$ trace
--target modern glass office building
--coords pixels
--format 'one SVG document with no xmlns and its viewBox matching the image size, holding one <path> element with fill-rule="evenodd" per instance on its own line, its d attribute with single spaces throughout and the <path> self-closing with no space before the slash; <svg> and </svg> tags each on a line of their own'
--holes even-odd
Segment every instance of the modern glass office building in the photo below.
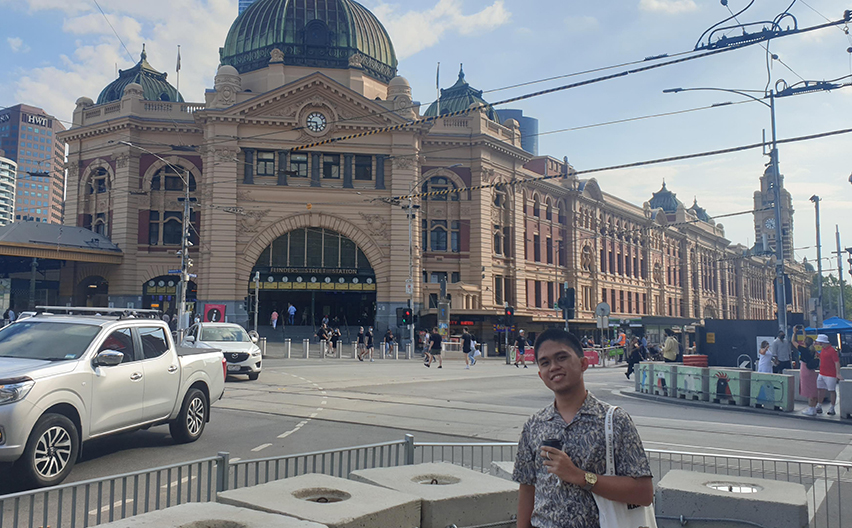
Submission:
<svg viewBox="0 0 852 528">
<path fill-rule="evenodd" d="M 16 191 L 16 182 L 17 164 L 13 161 L 3 156 L 3 151 L 0 149 L 0 226 L 5 226 L 12 222 L 14 218 L 15 199 Z"/>
<path fill-rule="evenodd" d="M 61 223 L 63 216 L 65 181 L 64 175 L 65 143 L 56 139 L 55 134 L 66 129 L 56 118 L 47 114 L 42 108 L 20 104 L 0 111 L 0 149 L 6 152 L 6 157 L 17 163 L 16 194 L 14 213 L 14 221 L 34 221 L 48 223 Z"/>
</svg>

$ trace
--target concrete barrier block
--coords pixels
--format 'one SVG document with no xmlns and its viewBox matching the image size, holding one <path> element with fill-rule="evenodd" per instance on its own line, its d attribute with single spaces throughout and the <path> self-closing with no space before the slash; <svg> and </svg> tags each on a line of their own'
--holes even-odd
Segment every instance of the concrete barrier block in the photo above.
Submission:
<svg viewBox="0 0 852 528">
<path fill-rule="evenodd" d="M 659 395 L 671 397 L 676 397 L 677 393 L 677 371 L 678 365 L 671 363 L 655 363 L 653 367 L 654 388 L 653 389 L 655 395 Z"/>
<path fill-rule="evenodd" d="M 502 462 L 492 461 L 490 475 L 498 477 L 507 480 L 512 481 L 512 477 L 514 469 L 514 462 Z"/>
<path fill-rule="evenodd" d="M 688 400 L 709 401 L 710 397 L 709 388 L 709 368 L 686 366 L 678 366 L 676 373 L 677 383 L 677 397 Z"/>
<path fill-rule="evenodd" d="M 379 468 L 354 471 L 350 475 L 351 479 L 384 487 L 422 498 L 421 528 L 444 528 L 451 525 L 464 526 L 473 526 L 510 520 L 517 511 L 518 485 L 496 477 L 448 463 L 429 463 L 389 468 Z"/>
<path fill-rule="evenodd" d="M 753 407 L 779 410 L 787 412 L 792 412 L 794 408 L 794 395 L 795 381 L 793 375 L 762 373 L 752 372 L 750 378 L 750 405 Z"/>
<path fill-rule="evenodd" d="M 131 517 L 100 526 L 104 528 L 329 528 L 325 525 L 297 519 L 292 517 L 267 513 L 216 503 L 191 503 Z"/>
<path fill-rule="evenodd" d="M 852 379 L 844 379 L 845 380 L 838 382 L 837 390 L 838 392 L 838 406 L 837 411 L 841 418 L 844 419 L 852 418 Z"/>
<path fill-rule="evenodd" d="M 852 366 L 848 366 L 846 367 L 841 367 L 840 372 L 841 376 L 846 380 L 852 380 Z"/>
<path fill-rule="evenodd" d="M 681 528 L 680 521 L 661 519 L 659 517 L 718 518 L 733 519 L 775 528 L 805 528 L 810 524 L 806 491 L 802 484 L 788 482 L 678 470 L 671 470 L 660 480 L 655 493 L 655 512 L 658 517 L 658 528 Z M 744 523 L 714 523 L 710 524 L 690 521 L 689 527 L 738 528 Z"/>
<path fill-rule="evenodd" d="M 800 394 L 800 369 L 785 369 L 782 373 L 786 375 L 790 375 L 794 377 L 794 400 L 801 402 L 806 402 L 809 400 Z"/>
<path fill-rule="evenodd" d="M 709 367 L 710 400 L 720 403 L 727 403 L 745 406 L 749 406 L 750 388 L 750 377 L 753 371 L 744 369 Z"/>
<path fill-rule="evenodd" d="M 257 486 L 219 493 L 217 500 L 221 503 L 289 516 L 326 525 L 330 528 L 371 528 L 378 527 L 415 528 L 420 525 L 421 502 L 418 497 L 350 480 L 319 474 L 307 474 L 296 477 L 284 479 Z"/>
</svg>

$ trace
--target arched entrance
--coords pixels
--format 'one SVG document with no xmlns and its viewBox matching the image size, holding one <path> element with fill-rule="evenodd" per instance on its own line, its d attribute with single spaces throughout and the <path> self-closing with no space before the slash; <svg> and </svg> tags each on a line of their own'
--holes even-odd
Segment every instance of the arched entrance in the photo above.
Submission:
<svg viewBox="0 0 852 528">
<path fill-rule="evenodd" d="M 351 239 L 335 231 L 319 227 L 308 227 L 293 230 L 278 237 L 263 251 L 253 267 L 249 282 L 249 292 L 253 294 L 255 287 L 253 279 L 256 273 L 260 273 L 258 319 L 261 324 L 266 323 L 272 311 L 277 309 L 285 322 L 289 303 L 296 307 L 295 324 L 317 326 L 326 315 L 333 326 L 352 326 L 373 324 L 376 308 L 376 277 L 372 266 L 362 249 Z"/>
<path fill-rule="evenodd" d="M 167 275 L 154 278 L 143 283 L 143 309 L 156 309 L 172 316 L 176 315 L 179 295 L 180 281 L 178 276 L 174 275 Z M 195 282 L 189 280 L 188 284 L 186 298 L 188 312 L 194 312 L 197 295 L 197 288 Z"/>
<path fill-rule="evenodd" d="M 89 276 L 78 284 L 77 291 L 77 299 L 76 303 L 78 306 L 95 307 L 108 307 L 108 281 L 104 278 L 100 276 Z"/>
</svg>

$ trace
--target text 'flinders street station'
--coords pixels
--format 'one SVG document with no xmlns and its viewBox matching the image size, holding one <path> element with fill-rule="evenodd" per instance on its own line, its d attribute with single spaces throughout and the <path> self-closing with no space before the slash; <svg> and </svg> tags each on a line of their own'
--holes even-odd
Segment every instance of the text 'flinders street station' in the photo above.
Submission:
<svg viewBox="0 0 852 528">
<path fill-rule="evenodd" d="M 576 290 L 575 329 L 595 328 L 595 305 L 608 302 L 615 320 L 657 317 L 696 323 L 704 319 L 774 319 L 774 231 L 755 213 L 756 248 L 730 244 L 722 228 L 696 203 L 687 208 L 665 185 L 640 207 L 605 192 L 594 179 L 577 179 L 565 161 L 524 151 L 519 121 L 502 118 L 460 74 L 456 83 L 425 111 L 414 99 L 407 80 L 397 75 L 398 62 L 389 35 L 375 16 L 355 1 L 258 0 L 234 21 L 223 47 L 214 85 L 199 102 L 189 103 L 141 54 L 141 61 L 104 89 L 96 100 L 79 97 L 71 128 L 60 135 L 70 146 L 65 224 L 88 229 L 121 258 L 107 262 L 80 262 L 60 268 L 57 302 L 175 311 L 186 186 L 191 203 L 189 256 L 194 277 L 186 294 L 199 312 L 205 304 L 217 306 L 230 321 L 248 321 L 243 299 L 255 289 L 254 275 L 259 274 L 259 314 L 263 324 L 273 309 L 297 308 L 297 322 L 314 323 L 326 315 L 344 325 L 371 324 L 396 331 L 396 311 L 413 297 L 419 327 L 434 325 L 443 282 L 450 302 L 452 334 L 469 327 L 484 340 L 490 339 L 505 304 L 516 307 L 515 322 L 533 332 L 562 321 L 554 306 L 566 284 Z M 805 264 L 788 262 L 788 311 L 804 313 L 812 272 Z M 793 210 L 787 193 L 782 217 L 785 250 L 793 248 Z M 755 175 L 755 209 L 764 209 L 771 192 L 768 176 Z M 474 106 L 477 110 L 405 127 L 422 116 L 450 114 Z M 391 127 L 389 131 L 305 148 L 298 147 Z M 538 181 L 544 175 L 564 177 Z"/>
</svg>

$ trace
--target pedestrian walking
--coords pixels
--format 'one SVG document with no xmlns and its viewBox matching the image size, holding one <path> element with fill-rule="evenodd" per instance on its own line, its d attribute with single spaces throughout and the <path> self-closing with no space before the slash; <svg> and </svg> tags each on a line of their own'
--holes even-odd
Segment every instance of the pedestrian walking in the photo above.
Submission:
<svg viewBox="0 0 852 528">
<path fill-rule="evenodd" d="M 370 359 L 370 362 L 373 362 L 374 339 L 373 328 L 371 325 L 365 335 L 366 341 L 366 352 Z"/>
<path fill-rule="evenodd" d="M 628 363 L 626 376 L 628 380 L 633 373 L 635 368 L 635 365 L 641 362 L 643 356 L 641 347 L 641 343 L 638 337 L 634 336 L 631 340 L 629 347 L 630 351 L 627 362 Z"/>
<path fill-rule="evenodd" d="M 437 368 L 442 369 L 442 337 L 439 333 L 437 327 L 434 327 L 430 335 L 430 351 L 428 355 L 428 360 L 424 365 L 430 368 L 436 356 L 439 364 Z"/>
<path fill-rule="evenodd" d="M 667 327 L 664 331 L 667 336 L 662 351 L 663 357 L 665 362 L 676 362 L 679 352 L 679 345 L 677 339 L 675 338 L 672 330 Z"/>
<path fill-rule="evenodd" d="M 388 356 L 392 356 L 392 352 L 394 340 L 394 337 L 391 330 L 388 329 L 383 339 L 383 358 L 385 358 L 387 353 Z"/>
<path fill-rule="evenodd" d="M 331 349 L 331 356 L 333 357 L 337 356 L 337 351 L 338 343 L 341 338 L 341 333 L 338 327 L 332 330 L 330 339 Z"/>
<path fill-rule="evenodd" d="M 288 307 L 287 311 L 288 315 L 288 325 L 294 325 L 295 321 L 296 309 L 294 305 L 290 303 L 288 303 Z"/>
<path fill-rule="evenodd" d="M 772 373 L 773 369 L 773 357 L 769 341 L 764 340 L 761 343 L 758 353 L 758 364 L 757 373 Z"/>
<path fill-rule="evenodd" d="M 316 334 L 319 340 L 323 356 L 328 356 L 330 349 L 330 343 L 331 331 L 325 323 L 319 329 Z"/>
<path fill-rule="evenodd" d="M 519 360 L 525 369 L 528 368 L 526 364 L 525 357 L 525 350 L 528 343 L 523 329 L 519 329 L 518 336 L 515 341 L 515 360 L 514 365 L 519 369 Z"/>
<path fill-rule="evenodd" d="M 818 395 L 817 381 L 819 365 L 819 360 L 816 356 L 815 350 L 813 346 L 813 339 L 804 335 L 804 329 L 803 325 L 797 325 L 794 329 L 794 334 L 793 338 L 796 345 L 799 356 L 800 369 L 799 384 L 799 394 L 808 399 L 808 407 L 801 413 L 810 416 L 815 416 L 817 407 Z"/>
<path fill-rule="evenodd" d="M 429 331 L 427 330 L 424 336 L 423 352 L 424 360 L 424 366 L 430 367 L 432 359 L 430 352 L 431 350 L 431 339 L 432 337 Z"/>
<path fill-rule="evenodd" d="M 462 336 L 462 350 L 464 354 L 466 364 L 465 369 L 469 369 L 471 365 L 475 364 L 475 360 L 473 356 L 474 350 L 473 343 L 473 339 L 466 328 L 465 330 L 464 328 Z"/>
<path fill-rule="evenodd" d="M 276 330 L 278 322 L 279 316 L 279 315 L 276 309 L 273 309 L 273 310 L 270 317 L 270 323 L 274 331 L 275 330 Z"/>
<path fill-rule="evenodd" d="M 829 395 L 830 405 L 827 415 L 835 415 L 835 408 L 837 396 L 836 387 L 838 381 L 842 381 L 843 379 L 840 373 L 840 363 L 838 354 L 825 334 L 819 334 L 815 342 L 818 345 L 822 345 L 819 354 L 819 374 L 817 378 L 818 398 L 816 411 L 818 415 L 822 413 L 822 402 L 824 401 L 827 391 Z"/>
<path fill-rule="evenodd" d="M 773 357 L 776 358 L 774 373 L 783 373 L 784 370 L 792 368 L 790 343 L 786 339 L 786 333 L 780 330 L 777 336 L 770 346 Z"/>
<path fill-rule="evenodd" d="M 616 342 L 614 346 L 621 347 L 622 351 L 617 357 L 617 363 L 621 362 L 623 358 L 627 358 L 629 353 L 627 346 L 627 339 L 624 330 L 620 330 Z"/>
<path fill-rule="evenodd" d="M 583 375 L 589 365 L 581 344 L 574 335 L 560 329 L 548 329 L 539 336 L 534 347 L 539 376 L 554 396 L 554 402 L 528 419 L 520 437 L 512 479 L 519 484 L 517 528 L 544 527 L 600 527 L 600 517 L 594 494 L 600 499 L 646 506 L 652 504 L 654 491 L 650 466 L 640 437 L 632 420 L 625 411 L 602 402 L 585 389 Z M 614 460 L 613 475 L 608 475 L 607 436 L 610 436 Z M 609 419 L 612 424 L 611 433 L 607 435 L 605 426 Z"/>
<path fill-rule="evenodd" d="M 356 341 L 357 347 L 357 351 L 356 353 L 359 361 L 363 361 L 363 358 L 366 353 L 366 337 L 363 325 L 361 326 L 357 335 Z"/>
</svg>

